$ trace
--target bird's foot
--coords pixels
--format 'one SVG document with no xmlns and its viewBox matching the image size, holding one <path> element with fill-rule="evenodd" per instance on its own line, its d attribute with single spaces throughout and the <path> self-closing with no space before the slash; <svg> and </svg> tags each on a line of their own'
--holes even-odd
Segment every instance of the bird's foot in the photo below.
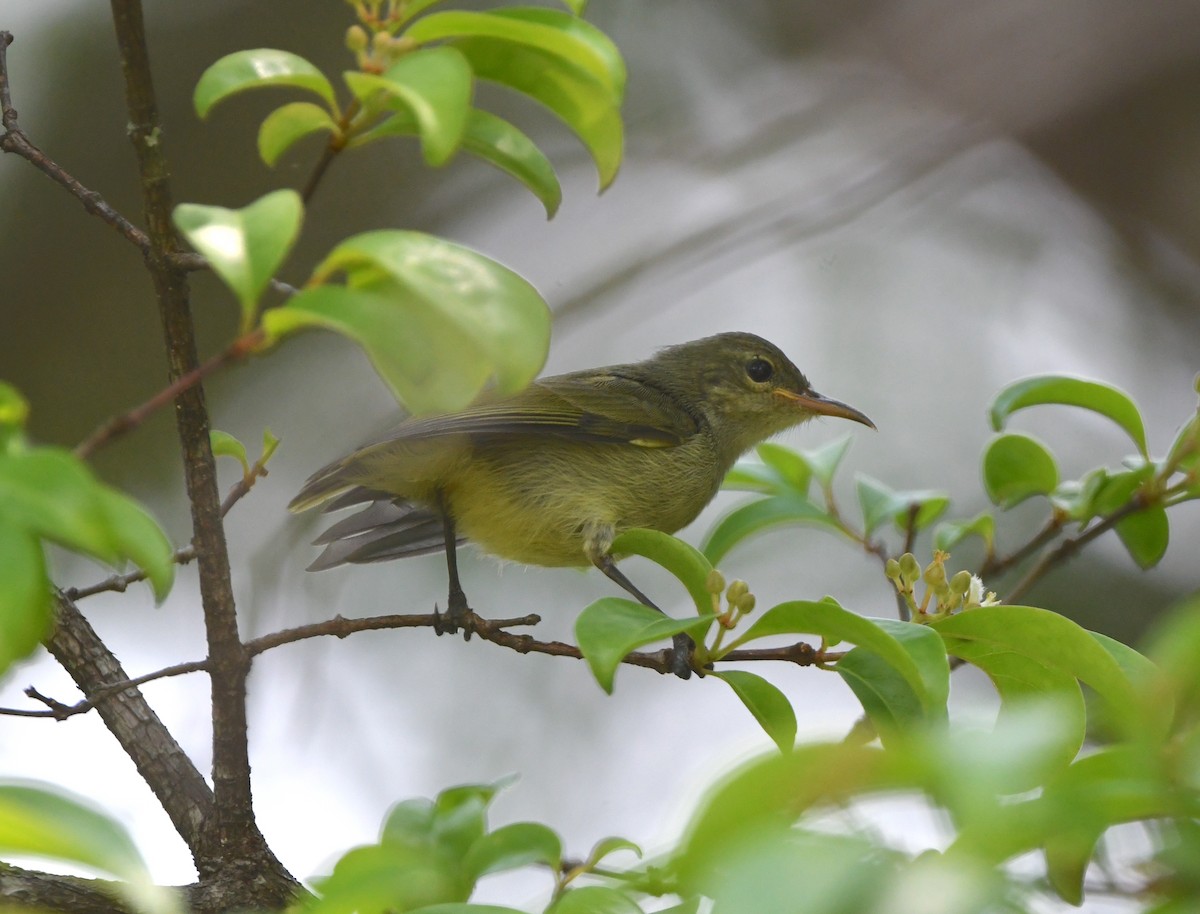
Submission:
<svg viewBox="0 0 1200 914">
<path fill-rule="evenodd" d="M 685 680 L 691 677 L 693 670 L 693 658 L 696 645 L 692 638 L 683 632 L 673 636 L 673 647 L 670 660 L 670 671 L 679 678 Z"/>
<path fill-rule="evenodd" d="M 435 605 L 434 616 L 434 629 L 437 635 L 452 634 L 462 631 L 464 636 L 464 640 L 469 640 L 475 629 L 475 614 L 468 604 L 464 593 L 460 590 L 451 590 L 448 601 L 448 608 L 446 614 L 441 614 Z"/>
</svg>

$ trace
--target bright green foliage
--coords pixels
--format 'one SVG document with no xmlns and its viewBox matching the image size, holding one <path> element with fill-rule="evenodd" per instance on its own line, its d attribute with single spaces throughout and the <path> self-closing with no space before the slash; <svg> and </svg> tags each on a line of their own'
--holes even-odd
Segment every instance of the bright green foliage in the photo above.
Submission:
<svg viewBox="0 0 1200 914">
<path fill-rule="evenodd" d="M 735 693 L 782 752 L 790 751 L 796 742 L 797 724 L 795 713 L 785 694 L 763 677 L 745 671 L 728 669 L 712 671 L 711 676 L 725 682 Z"/>
<path fill-rule="evenodd" d="M 174 558 L 169 541 L 151 517 L 131 499 L 96 479 L 86 465 L 71 453 L 59 448 L 27 446 L 21 426 L 27 411 L 16 408 L 23 402 L 11 387 L 0 388 L 0 405 L 9 404 L 3 411 L 11 420 L 4 425 L 5 448 L 0 453 L 0 568 L 4 568 L 4 586 L 0 588 L 0 672 L 31 652 L 48 633 L 51 621 L 51 586 L 43 552 L 44 540 L 113 566 L 132 560 L 146 572 L 160 601 L 169 592 L 174 576 Z"/>
<path fill-rule="evenodd" d="M 231 457 L 239 462 L 243 470 L 243 474 L 248 476 L 251 470 L 246 449 L 243 443 L 231 434 L 213 428 L 210 432 L 210 442 L 214 456 L 224 456 Z"/>
<path fill-rule="evenodd" d="M 1010 385 L 997 394 L 990 409 L 991 424 L 996 431 L 1002 430 L 1011 414 L 1031 406 L 1049 404 L 1077 406 L 1105 416 L 1117 424 L 1127 433 L 1143 457 L 1148 455 L 1143 421 L 1136 406 L 1127 394 L 1112 386 L 1095 381 L 1059 375 L 1047 375 L 1026 379 Z"/>
<path fill-rule="evenodd" d="M 261 318 L 270 343 L 309 327 L 328 328 L 356 340 L 398 399 L 414 414 L 455 410 L 466 406 L 492 378 L 499 393 L 511 393 L 529 384 L 542 366 L 549 343 L 550 311 L 538 292 L 516 273 L 469 249 L 418 232 L 376 231 L 355 236 L 339 244 L 316 269 L 308 287 Z M 345 274 L 345 285 L 331 283 L 335 274 Z"/>
<path fill-rule="evenodd" d="M 993 503 L 1009 509 L 1033 495 L 1047 495 L 1055 489 L 1059 480 L 1058 467 L 1051 453 L 1034 438 L 1022 434 L 1010 433 L 997 436 L 988 445 L 983 454 L 983 478 L 986 492 Z"/>
<path fill-rule="evenodd" d="M 620 115 L 627 73 L 618 49 L 604 33 L 581 18 L 585 4 L 579 0 L 567 3 L 569 11 L 533 7 L 501 7 L 488 11 L 432 10 L 441 0 L 420 0 L 390 7 L 386 13 L 360 11 L 361 25 L 351 27 L 346 43 L 355 54 L 358 69 L 343 74 L 354 100 L 345 110 L 339 108 L 331 82 L 307 60 L 284 50 L 262 49 L 237 52 L 220 59 L 202 74 L 195 91 L 195 108 L 202 117 L 225 98 L 249 89 L 283 86 L 318 95 L 323 105 L 305 101 L 288 103 L 269 114 L 259 130 L 259 156 L 272 167 L 299 139 L 317 132 L 328 133 L 331 154 L 389 136 L 418 136 L 427 162 L 435 167 L 447 164 L 461 147 L 525 183 L 553 216 L 561 197 L 558 181 L 545 155 L 516 127 L 472 107 L 475 79 L 502 84 L 546 106 L 578 136 L 596 162 L 602 190 L 614 179 L 622 157 L 623 133 Z"/>
<path fill-rule="evenodd" d="M 711 615 L 679 620 L 668 617 L 649 607 L 626 599 L 613 597 L 597 600 L 584 609 L 576 621 L 575 632 L 577 642 L 597 681 L 605 691 L 611 693 L 615 672 L 624 657 L 640 647 L 670 638 L 679 633 L 687 633 L 696 639 L 711 625 L 715 617 Z"/>
<path fill-rule="evenodd" d="M 259 298 L 295 243 L 303 217 L 303 205 L 298 194 L 289 190 L 279 190 L 268 194 L 239 210 L 195 204 L 179 204 L 174 213 L 175 224 L 191 244 L 206 257 L 211 268 L 237 296 L 242 308 L 241 332 L 246 333 L 254 326 Z"/>
</svg>

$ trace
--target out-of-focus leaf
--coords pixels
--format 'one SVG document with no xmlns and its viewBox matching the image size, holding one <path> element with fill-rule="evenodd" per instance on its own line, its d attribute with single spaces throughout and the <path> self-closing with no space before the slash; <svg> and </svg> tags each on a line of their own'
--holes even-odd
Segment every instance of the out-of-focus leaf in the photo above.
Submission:
<svg viewBox="0 0 1200 914">
<path fill-rule="evenodd" d="M 472 881 L 488 874 L 513 869 L 535 863 L 544 864 L 552 873 L 561 870 L 562 852 L 561 840 L 553 830 L 539 823 L 521 822 L 504 826 L 482 836 L 472 845 L 462 863 Z"/>
<path fill-rule="evenodd" d="M 604 32 L 579 16 L 541 7 L 501 7 L 492 11 L 495 15 L 552 28 L 588 49 L 591 55 L 603 62 L 601 73 L 594 73 L 601 81 L 611 85 L 615 97 L 619 102 L 624 96 L 627 77 L 626 66 L 618 48 Z M 580 60 L 573 61 L 591 72 L 591 65 Z"/>
<path fill-rule="evenodd" d="M 210 432 L 210 442 L 214 456 L 224 456 L 233 458 L 239 462 L 244 474 L 248 475 L 250 471 L 250 465 L 245 447 L 235 436 L 221 430 L 213 429 Z"/>
<path fill-rule="evenodd" d="M 852 440 L 851 436 L 846 435 L 815 449 L 801 451 L 800 456 L 809 466 L 814 477 L 824 489 L 831 485 L 833 476 L 845 455 Z"/>
<path fill-rule="evenodd" d="M 961 541 L 971 536 L 979 536 L 989 551 L 994 547 L 995 519 L 990 513 L 984 512 L 969 520 L 944 522 L 938 525 L 934 534 L 934 544 L 936 549 L 947 552 L 953 551 Z"/>
<path fill-rule="evenodd" d="M 354 848 L 339 858 L 331 875 L 315 882 L 320 897 L 305 906 L 305 910 L 314 914 L 363 914 L 367 912 L 408 911 L 432 905 L 467 901 L 472 886 L 463 876 L 457 863 L 430 846 L 385 843 Z"/>
<path fill-rule="evenodd" d="M 1084 408 L 1105 416 L 1121 427 L 1129 436 L 1143 456 L 1148 456 L 1143 420 L 1136 405 L 1128 395 L 1113 386 L 1090 380 L 1060 375 L 1046 375 L 1025 379 L 1007 386 L 998 393 L 991 406 L 990 415 L 993 428 L 999 432 L 1013 413 L 1031 406 L 1046 404 L 1070 405 Z"/>
<path fill-rule="evenodd" d="M 587 606 L 577 619 L 575 627 L 576 640 L 598 683 L 607 692 L 611 694 L 615 672 L 622 659 L 639 647 L 670 638 L 679 633 L 687 633 L 698 641 L 716 617 L 712 615 L 682 620 L 674 619 L 646 606 L 621 598 L 603 598 Z"/>
<path fill-rule="evenodd" d="M 1058 467 L 1052 455 L 1040 442 L 1030 436 L 1015 433 L 996 436 L 988 445 L 983 456 L 983 477 L 986 492 L 994 504 L 1009 508 L 1034 495 L 1046 495 L 1052 492 L 1058 484 Z"/>
<path fill-rule="evenodd" d="M 166 598 L 174 582 L 175 566 L 173 550 L 170 542 L 157 523 L 142 507 L 117 490 L 101 485 L 95 490 L 99 505 L 106 522 L 118 556 L 130 559 L 144 571 L 153 588 L 157 600 L 161 601 Z"/>
<path fill-rule="evenodd" d="M 257 142 L 259 154 L 266 165 L 273 167 L 284 153 L 305 136 L 321 131 L 336 135 L 339 131 L 337 124 L 325 108 L 310 102 L 293 102 L 276 109 L 265 118 L 259 129 Z"/>
<path fill-rule="evenodd" d="M 202 119 L 219 102 L 231 95 L 248 89 L 271 86 L 283 86 L 296 88 L 317 94 L 332 110 L 336 110 L 333 88 L 324 75 L 308 61 L 292 53 L 274 49 L 255 49 L 236 52 L 221 58 L 208 67 L 201 76 L 194 91 L 193 99 L 196 112 Z"/>
<path fill-rule="evenodd" d="M 238 297 L 242 309 L 242 331 L 246 333 L 253 325 L 259 298 L 269 282 L 290 251 L 300 231 L 304 210 L 300 195 L 288 188 L 267 194 L 243 208 L 233 209 L 195 204 L 180 204 L 174 209 L 173 220 L 190 244 L 205 256 L 213 270 Z"/>
<path fill-rule="evenodd" d="M 10 523 L 0 510 L 0 568 L 4 568 L 3 583 L 0 587 L 0 675 L 14 662 L 30 654 L 50 631 L 52 617 L 50 583 L 47 578 L 43 549 L 37 538 L 25 528 Z"/>
<path fill-rule="evenodd" d="M 718 670 L 708 674 L 728 684 L 782 752 L 789 752 L 795 744 L 797 729 L 796 715 L 785 694 L 768 681 L 755 674 L 738 670 Z"/>
<path fill-rule="evenodd" d="M 567 891 L 547 910 L 546 914 L 643 914 L 642 909 L 624 893 L 616 889 L 605 886 L 585 886 Z"/>
</svg>

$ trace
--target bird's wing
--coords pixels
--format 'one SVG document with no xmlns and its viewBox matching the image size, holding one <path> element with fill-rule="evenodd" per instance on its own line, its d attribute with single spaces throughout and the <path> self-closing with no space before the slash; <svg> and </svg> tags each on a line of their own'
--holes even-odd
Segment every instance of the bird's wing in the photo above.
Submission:
<svg viewBox="0 0 1200 914">
<path fill-rule="evenodd" d="M 637 378 L 613 373 L 588 372 L 548 378 L 534 383 L 530 388 L 508 398 L 480 404 L 454 414 L 408 420 L 372 444 L 419 441 L 462 434 L 474 438 L 548 433 L 583 441 L 625 442 L 647 447 L 670 447 L 680 445 L 699 430 L 699 421 L 668 394 Z"/>
</svg>

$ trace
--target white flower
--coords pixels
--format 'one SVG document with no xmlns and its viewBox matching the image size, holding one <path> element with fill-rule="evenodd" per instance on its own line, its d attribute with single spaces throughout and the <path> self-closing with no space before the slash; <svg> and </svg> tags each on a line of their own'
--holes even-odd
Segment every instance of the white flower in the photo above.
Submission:
<svg viewBox="0 0 1200 914">
<path fill-rule="evenodd" d="M 968 607 L 986 607 L 1001 604 L 995 592 L 987 591 L 985 596 L 983 580 L 978 576 L 972 575 L 964 603 Z"/>
</svg>

